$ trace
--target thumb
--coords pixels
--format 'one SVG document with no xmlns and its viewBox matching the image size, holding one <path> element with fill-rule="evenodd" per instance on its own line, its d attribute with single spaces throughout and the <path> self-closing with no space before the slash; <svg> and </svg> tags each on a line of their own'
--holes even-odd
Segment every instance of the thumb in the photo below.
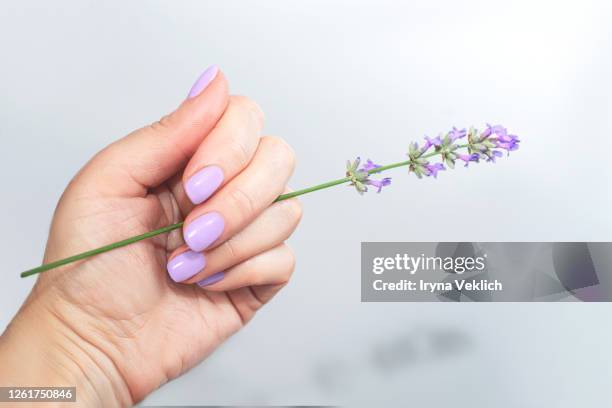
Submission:
<svg viewBox="0 0 612 408">
<path fill-rule="evenodd" d="M 187 98 L 176 110 L 155 123 L 137 130 L 110 145 L 100 152 L 84 167 L 71 184 L 75 187 L 87 190 L 88 194 L 110 196 L 144 196 L 148 189 L 159 185 L 181 170 L 223 114 L 228 103 L 228 85 L 223 73 L 215 66 L 211 66 L 203 72 L 194 85 Z"/>
</svg>

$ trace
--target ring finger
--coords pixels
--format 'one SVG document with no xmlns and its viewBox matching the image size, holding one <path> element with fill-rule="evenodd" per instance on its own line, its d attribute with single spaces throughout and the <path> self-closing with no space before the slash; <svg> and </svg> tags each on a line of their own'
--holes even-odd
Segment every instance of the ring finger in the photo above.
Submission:
<svg viewBox="0 0 612 408">
<path fill-rule="evenodd" d="M 201 253 L 191 251 L 185 244 L 173 252 L 168 263 L 168 271 L 170 278 L 176 282 L 192 283 L 200 281 L 218 272 L 228 269 L 233 266 L 280 244 L 287 239 L 297 226 L 302 214 L 301 206 L 296 198 L 275 203 L 263 211 L 254 221 L 241 231 L 212 250 Z"/>
</svg>

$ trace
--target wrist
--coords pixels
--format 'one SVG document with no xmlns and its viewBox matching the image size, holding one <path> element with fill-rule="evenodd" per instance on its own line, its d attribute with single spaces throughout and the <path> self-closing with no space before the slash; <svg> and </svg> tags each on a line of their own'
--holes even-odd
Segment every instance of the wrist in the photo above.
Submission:
<svg viewBox="0 0 612 408">
<path fill-rule="evenodd" d="M 133 405 L 129 391 L 110 358 L 79 335 L 60 316 L 55 313 L 53 305 L 46 299 L 35 296 L 28 300 L 0 338 L 0 358 L 3 362 L 0 366 L 0 386 L 31 387 L 76 387 L 77 406 L 123 407 Z"/>
</svg>

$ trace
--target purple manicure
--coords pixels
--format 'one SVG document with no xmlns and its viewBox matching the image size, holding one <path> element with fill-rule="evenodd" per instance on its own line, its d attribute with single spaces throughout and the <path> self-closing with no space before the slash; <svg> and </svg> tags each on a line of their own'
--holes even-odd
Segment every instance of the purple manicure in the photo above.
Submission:
<svg viewBox="0 0 612 408">
<path fill-rule="evenodd" d="M 205 256 L 199 252 L 187 251 L 178 255 L 168 262 L 167 269 L 169 275 L 174 282 L 181 282 L 187 280 L 196 274 L 206 266 Z"/>
<path fill-rule="evenodd" d="M 225 272 L 221 271 L 214 274 L 196 283 L 201 287 L 203 287 L 211 285 L 223 279 L 225 275 Z"/>
<path fill-rule="evenodd" d="M 212 65 L 205 70 L 196 81 L 192 87 L 188 95 L 188 98 L 192 98 L 200 94 L 213 80 L 216 76 L 218 72 L 218 66 Z"/>
<path fill-rule="evenodd" d="M 222 216 L 216 212 L 211 212 L 197 218 L 187 225 L 184 229 L 184 239 L 191 250 L 198 252 L 202 251 L 212 244 L 213 242 L 217 240 L 224 230 L 224 221 Z"/>
<path fill-rule="evenodd" d="M 209 198 L 223 182 L 223 172 L 221 168 L 217 166 L 209 166 L 200 170 L 188 179 L 185 184 L 185 192 L 193 204 L 200 204 Z"/>
</svg>

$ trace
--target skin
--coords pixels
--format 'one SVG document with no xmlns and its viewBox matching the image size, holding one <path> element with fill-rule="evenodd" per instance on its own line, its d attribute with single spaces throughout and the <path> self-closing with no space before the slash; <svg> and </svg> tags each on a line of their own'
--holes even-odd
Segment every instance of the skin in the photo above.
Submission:
<svg viewBox="0 0 612 408">
<path fill-rule="evenodd" d="M 108 146 L 83 167 L 65 190 L 54 215 L 44 259 L 48 262 L 183 220 L 188 224 L 200 214 L 216 210 L 225 218 L 225 230 L 219 239 L 205 251 L 207 267 L 187 282 L 175 283 L 167 276 L 166 265 L 171 257 L 186 249 L 179 230 L 42 274 L 22 307 L 0 339 L 0 384 L 4 386 L 77 386 L 77 406 L 132 406 L 166 382 L 179 376 L 201 361 L 241 327 L 288 282 L 294 267 L 294 256 L 284 242 L 298 225 L 302 210 L 295 199 L 272 204 L 274 198 L 284 191 L 294 165 L 294 156 L 290 147 L 280 139 L 261 136 L 264 117 L 259 107 L 246 97 L 229 96 L 226 78 L 220 71 L 207 88 L 196 97 L 185 100 L 176 111 Z M 209 200 L 195 207 L 183 191 L 183 183 L 201 168 L 215 164 L 224 170 L 224 183 Z M 204 289 L 193 283 L 218 271 L 226 271 L 224 279 Z"/>
</svg>

